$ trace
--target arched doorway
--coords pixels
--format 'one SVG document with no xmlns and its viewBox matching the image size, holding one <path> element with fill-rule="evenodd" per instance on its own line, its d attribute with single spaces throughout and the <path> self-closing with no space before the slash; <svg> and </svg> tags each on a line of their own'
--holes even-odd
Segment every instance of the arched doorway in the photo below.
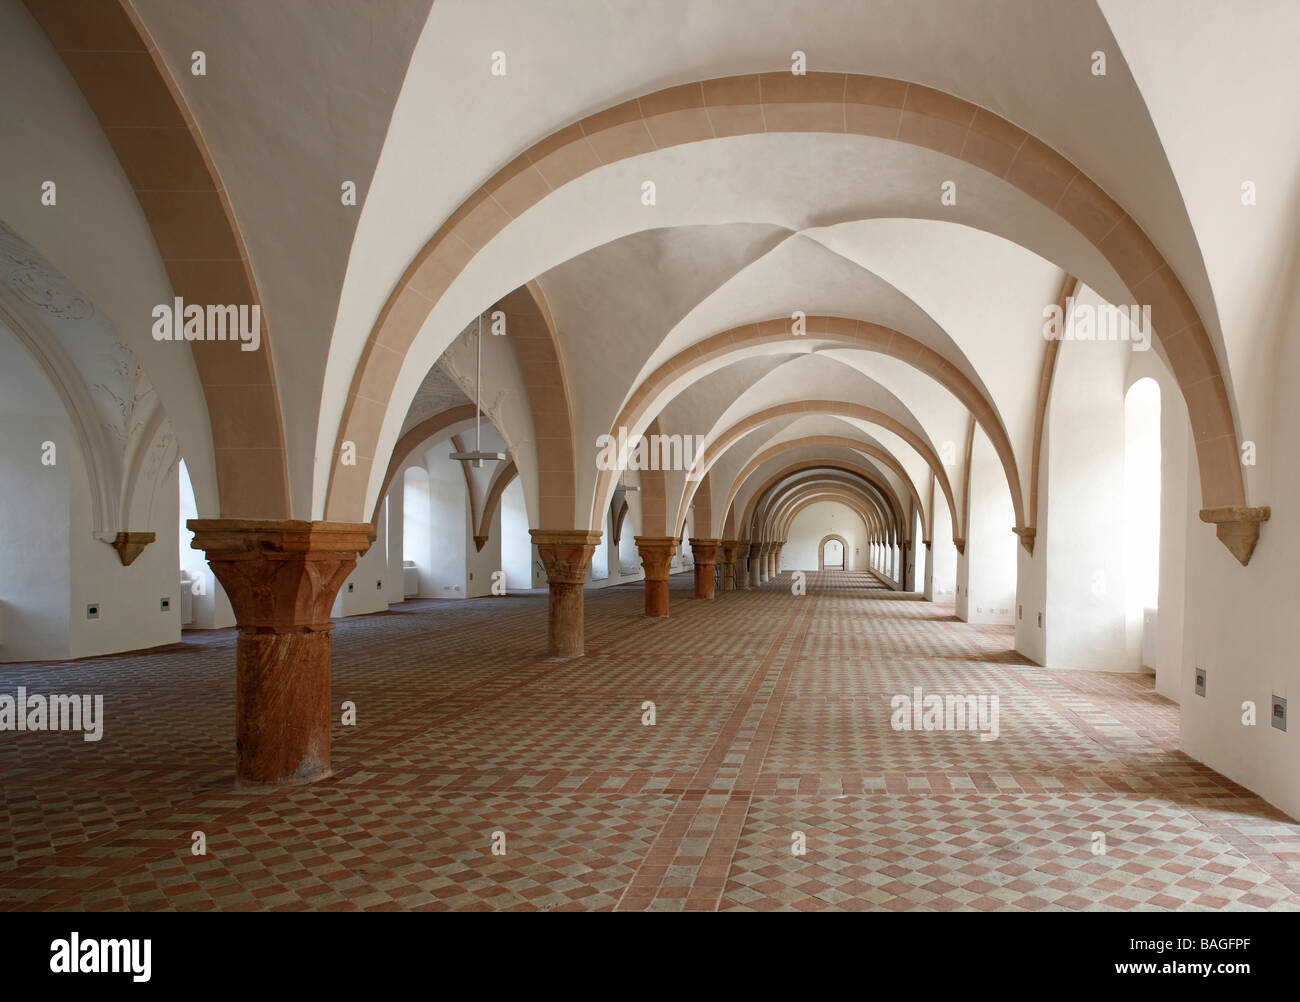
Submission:
<svg viewBox="0 0 1300 1002">
<path fill-rule="evenodd" d="M 847 544 L 843 537 L 837 534 L 831 534 L 824 537 L 819 546 L 819 570 L 847 570 Z"/>
</svg>

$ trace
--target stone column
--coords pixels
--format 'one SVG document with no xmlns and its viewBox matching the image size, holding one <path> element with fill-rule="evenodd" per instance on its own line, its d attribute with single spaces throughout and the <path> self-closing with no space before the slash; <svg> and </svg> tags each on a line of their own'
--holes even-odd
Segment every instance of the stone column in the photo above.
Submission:
<svg viewBox="0 0 1300 1002">
<path fill-rule="evenodd" d="M 645 573 L 645 615 L 651 617 L 667 617 L 669 613 L 669 580 L 671 563 L 676 550 L 677 540 L 673 537 L 664 538 L 635 536 L 634 538 Z"/>
<path fill-rule="evenodd" d="M 193 548 L 205 551 L 209 565 L 229 596 L 238 625 L 236 695 L 236 773 L 240 785 L 304 784 L 331 775 L 331 610 L 338 591 L 372 541 L 372 525 L 284 520 L 198 519 L 186 523 L 194 533 Z"/>
<path fill-rule="evenodd" d="M 778 576 L 781 572 L 781 555 L 786 541 L 779 541 L 776 545 L 775 549 L 774 566 L 774 576 Z"/>
<path fill-rule="evenodd" d="M 578 657 L 584 654 L 583 593 L 595 548 L 600 542 L 602 532 L 583 530 L 534 530 L 529 531 L 548 576 L 549 594 L 548 625 L 548 654 L 557 657 Z"/>
<path fill-rule="evenodd" d="M 694 563 L 694 594 L 697 599 L 713 599 L 715 594 L 715 570 L 719 539 L 690 538 Z"/>
<path fill-rule="evenodd" d="M 749 583 L 751 587 L 759 587 L 762 582 L 761 567 L 762 546 L 758 541 L 750 544 L 749 553 Z"/>
<path fill-rule="evenodd" d="M 723 539 L 720 543 L 721 556 L 718 561 L 723 570 L 722 581 L 722 591 L 734 590 L 735 584 L 732 576 L 736 555 L 736 551 L 739 545 L 739 541 Z"/>
<path fill-rule="evenodd" d="M 749 542 L 741 539 L 738 543 L 734 565 L 734 582 L 737 589 L 743 590 L 749 588 L 748 557 L 750 546 Z"/>
</svg>

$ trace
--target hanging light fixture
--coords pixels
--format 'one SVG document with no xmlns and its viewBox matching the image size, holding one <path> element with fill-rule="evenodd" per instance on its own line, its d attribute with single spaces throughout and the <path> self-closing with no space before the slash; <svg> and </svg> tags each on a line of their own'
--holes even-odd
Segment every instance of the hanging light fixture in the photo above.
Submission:
<svg viewBox="0 0 1300 1002">
<path fill-rule="evenodd" d="M 462 461 L 471 462 L 475 468 L 482 468 L 483 460 L 503 461 L 506 457 L 503 452 L 481 452 L 481 388 L 482 352 L 482 313 L 478 316 L 477 339 L 476 400 L 475 447 L 473 451 L 460 453 L 456 452 L 451 453 L 450 458 L 454 461 Z"/>
</svg>

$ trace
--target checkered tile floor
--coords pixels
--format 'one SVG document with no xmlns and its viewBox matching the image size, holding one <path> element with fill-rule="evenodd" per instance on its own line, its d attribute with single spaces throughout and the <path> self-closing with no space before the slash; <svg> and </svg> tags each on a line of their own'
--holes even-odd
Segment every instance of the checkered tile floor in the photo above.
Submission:
<svg viewBox="0 0 1300 1002">
<path fill-rule="evenodd" d="M 404 604 L 385 614 L 341 621 L 334 635 L 333 702 L 356 702 L 357 725 L 334 727 L 334 777 L 312 786 L 251 794 L 233 789 L 233 631 L 195 635 L 168 649 L 54 665 L 0 666 L 0 691 L 97 692 L 105 696 L 105 738 L 94 744 L 68 733 L 0 734 L 0 910 L 393 910 L 775 910 L 1300 909 L 1300 827 L 1223 777 L 1177 752 L 1177 708 L 1154 694 L 1147 676 L 1044 671 L 1010 652 L 1011 630 L 956 622 L 951 609 L 890 592 L 864 573 L 810 573 L 807 596 L 792 596 L 788 579 L 703 602 L 691 599 L 689 575 L 673 578 L 671 618 L 646 620 L 639 585 L 587 593 L 587 657 L 564 663 L 544 657 L 545 595 Z M 890 699 L 918 687 L 927 693 L 998 696 L 999 738 L 983 742 L 976 731 L 894 731 Z M 641 723 L 646 701 L 654 702 L 654 726 Z"/>
</svg>

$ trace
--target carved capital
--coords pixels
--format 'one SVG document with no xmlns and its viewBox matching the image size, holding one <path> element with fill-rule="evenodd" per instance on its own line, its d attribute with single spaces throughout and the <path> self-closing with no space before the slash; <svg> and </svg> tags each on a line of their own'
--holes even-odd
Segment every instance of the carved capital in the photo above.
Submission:
<svg viewBox="0 0 1300 1002">
<path fill-rule="evenodd" d="M 118 532 L 109 543 L 118 553 L 122 566 L 130 566 L 138 556 L 142 553 L 146 546 L 156 540 L 156 534 L 152 532 Z"/>
<path fill-rule="evenodd" d="M 691 537 L 690 542 L 692 549 L 693 559 L 696 564 L 707 565 L 717 564 L 718 552 L 721 541 L 717 539 L 699 538 Z"/>
<path fill-rule="evenodd" d="M 676 550 L 677 540 L 671 536 L 666 538 L 635 536 L 634 538 L 647 580 L 669 580 L 671 563 Z"/>
<path fill-rule="evenodd" d="M 1248 564 L 1258 541 L 1261 523 L 1269 519 L 1272 510 L 1267 506 L 1260 507 L 1227 506 L 1200 510 L 1199 515 L 1201 521 L 1216 525 L 1216 536 L 1232 553 L 1243 566 Z"/>
<path fill-rule="evenodd" d="M 214 574 L 228 593 L 241 633 L 291 633 L 330 631 L 329 615 L 339 588 L 372 541 L 372 525 L 288 520 L 198 519 L 186 522 L 195 535 L 191 547 L 204 551 Z"/>
<path fill-rule="evenodd" d="M 536 545 L 550 584 L 585 584 L 595 548 L 600 542 L 602 535 L 601 531 L 577 530 L 530 530 L 530 535 Z"/>
<path fill-rule="evenodd" d="M 481 552 L 481 551 L 489 538 L 488 536 L 475 535 L 473 538 L 477 552 Z"/>
</svg>

